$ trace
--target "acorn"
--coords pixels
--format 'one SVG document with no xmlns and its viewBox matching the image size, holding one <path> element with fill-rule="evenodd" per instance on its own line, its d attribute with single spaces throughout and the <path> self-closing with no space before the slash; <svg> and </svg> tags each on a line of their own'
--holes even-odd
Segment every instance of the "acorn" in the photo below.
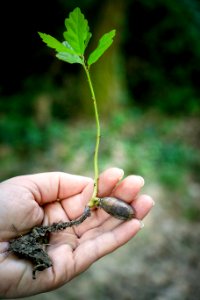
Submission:
<svg viewBox="0 0 200 300">
<path fill-rule="evenodd" d="M 122 200 L 114 197 L 106 197 L 102 198 L 99 198 L 98 205 L 101 208 L 109 214 L 118 219 L 125 220 L 129 220 L 135 217 L 136 215 L 136 213 L 133 207 Z"/>
</svg>

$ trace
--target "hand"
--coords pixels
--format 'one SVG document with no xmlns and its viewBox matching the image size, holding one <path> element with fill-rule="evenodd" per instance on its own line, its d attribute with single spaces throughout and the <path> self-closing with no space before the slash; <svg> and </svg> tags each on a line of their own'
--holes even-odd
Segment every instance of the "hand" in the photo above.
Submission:
<svg viewBox="0 0 200 300">
<path fill-rule="evenodd" d="M 149 212 L 153 204 L 153 200 L 148 195 L 143 195 L 137 196 L 144 183 L 142 177 L 130 175 L 121 181 L 124 172 L 120 169 L 110 168 L 100 175 L 99 182 L 99 197 L 112 195 L 118 197 L 134 206 L 137 214 L 137 218 L 126 222 L 113 218 L 101 209 L 92 212 L 92 215 L 81 224 L 73 228 L 68 228 L 61 232 L 53 233 L 50 239 L 50 243 L 47 247 L 48 254 L 53 262 L 53 266 L 40 272 L 36 272 L 36 279 L 32 280 L 32 264 L 27 260 L 16 257 L 14 254 L 6 252 L 9 245 L 8 241 L 13 238 L 16 237 L 37 225 L 48 225 L 54 222 L 66 221 L 78 218 L 83 213 L 84 209 L 92 195 L 93 189 L 93 180 L 86 177 L 78 176 L 57 172 L 45 173 L 15 177 L 1 183 L 0 190 L 0 297 L 17 297 L 28 296 L 43 292 L 47 292 L 64 284 L 88 268 L 92 263 L 121 246 L 131 239 L 141 229 L 141 224 L 140 220 Z"/>
</svg>

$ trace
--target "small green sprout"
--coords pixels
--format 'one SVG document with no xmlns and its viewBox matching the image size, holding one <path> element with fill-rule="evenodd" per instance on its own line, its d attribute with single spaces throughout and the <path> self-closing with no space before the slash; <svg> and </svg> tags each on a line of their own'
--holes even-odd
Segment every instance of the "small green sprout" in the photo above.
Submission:
<svg viewBox="0 0 200 300">
<path fill-rule="evenodd" d="M 115 30 L 111 30 L 110 32 L 106 33 L 101 37 L 95 50 L 90 53 L 86 58 L 85 51 L 92 36 L 88 23 L 85 17 L 82 13 L 79 7 L 77 7 L 70 13 L 68 18 L 65 19 L 65 24 L 66 30 L 63 34 L 64 38 L 63 42 L 58 41 L 57 39 L 47 34 L 39 32 L 39 34 L 42 39 L 47 45 L 48 47 L 53 48 L 56 52 L 56 57 L 61 60 L 71 64 L 77 63 L 82 65 L 85 71 L 87 78 L 93 102 L 95 118 L 96 122 L 96 142 L 94 156 L 94 190 L 93 195 L 91 199 L 88 204 L 89 208 L 96 206 L 99 198 L 97 197 L 98 191 L 99 166 L 98 159 L 101 132 L 98 109 L 97 104 L 96 98 L 93 86 L 90 75 L 90 69 L 91 65 L 98 61 L 98 60 L 111 45 L 116 32 Z"/>
</svg>

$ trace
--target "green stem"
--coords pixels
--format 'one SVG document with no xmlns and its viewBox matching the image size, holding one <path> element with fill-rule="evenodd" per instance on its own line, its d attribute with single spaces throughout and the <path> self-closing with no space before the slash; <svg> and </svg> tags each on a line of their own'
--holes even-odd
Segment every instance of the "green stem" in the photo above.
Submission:
<svg viewBox="0 0 200 300">
<path fill-rule="evenodd" d="M 100 140 L 101 134 L 101 130 L 100 125 L 99 116 L 96 98 L 92 82 L 90 75 L 89 69 L 84 62 L 83 66 L 86 73 L 92 98 L 93 102 L 95 115 L 96 125 L 96 142 L 94 156 L 94 189 L 92 197 L 88 204 L 89 207 L 93 207 L 96 205 L 97 201 L 98 186 L 99 172 L 98 156 L 99 150 Z"/>
</svg>

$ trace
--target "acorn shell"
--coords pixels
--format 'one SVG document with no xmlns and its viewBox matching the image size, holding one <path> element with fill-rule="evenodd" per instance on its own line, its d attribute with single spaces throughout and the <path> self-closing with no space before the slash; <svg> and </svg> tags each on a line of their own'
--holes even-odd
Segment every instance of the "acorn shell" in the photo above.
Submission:
<svg viewBox="0 0 200 300">
<path fill-rule="evenodd" d="M 134 208 L 122 200 L 112 197 L 105 197 L 99 199 L 99 204 L 98 206 L 105 210 L 107 213 L 115 217 L 116 218 L 123 220 L 129 220 L 135 217 L 135 213 L 136 215 Z"/>
</svg>

